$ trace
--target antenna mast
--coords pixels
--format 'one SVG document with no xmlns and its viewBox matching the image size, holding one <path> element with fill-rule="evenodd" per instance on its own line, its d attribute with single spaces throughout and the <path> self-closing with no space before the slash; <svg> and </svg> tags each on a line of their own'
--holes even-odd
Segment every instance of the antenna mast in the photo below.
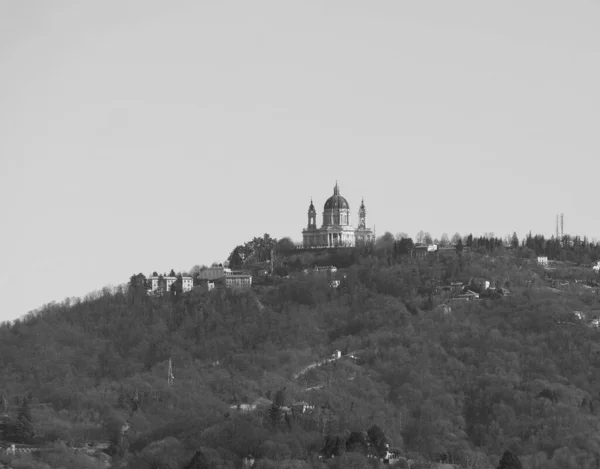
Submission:
<svg viewBox="0 0 600 469">
<path fill-rule="evenodd" d="M 557 213 L 556 218 L 556 239 L 559 240 L 559 216 Z"/>
<path fill-rule="evenodd" d="M 561 218 L 561 238 L 564 237 L 564 215 L 562 212 L 560 216 Z"/>
</svg>

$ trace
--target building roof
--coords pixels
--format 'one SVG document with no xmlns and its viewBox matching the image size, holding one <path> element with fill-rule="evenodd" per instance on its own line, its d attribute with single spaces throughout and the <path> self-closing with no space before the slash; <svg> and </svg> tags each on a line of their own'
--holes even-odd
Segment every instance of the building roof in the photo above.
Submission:
<svg viewBox="0 0 600 469">
<path fill-rule="evenodd" d="M 349 204 L 345 198 L 340 195 L 339 191 L 339 187 L 336 180 L 336 184 L 334 188 L 334 192 L 332 196 L 326 201 L 324 206 L 324 210 L 332 210 L 349 209 Z"/>
</svg>

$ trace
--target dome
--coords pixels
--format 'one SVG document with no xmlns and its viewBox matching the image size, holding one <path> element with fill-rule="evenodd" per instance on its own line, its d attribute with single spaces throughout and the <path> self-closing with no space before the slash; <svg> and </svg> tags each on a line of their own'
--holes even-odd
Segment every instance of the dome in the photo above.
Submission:
<svg viewBox="0 0 600 469">
<path fill-rule="evenodd" d="M 336 181 L 336 185 L 334 189 L 334 194 L 326 201 L 324 206 L 324 210 L 336 210 L 345 209 L 349 210 L 349 205 L 346 199 L 339 194 L 339 188 Z"/>
</svg>

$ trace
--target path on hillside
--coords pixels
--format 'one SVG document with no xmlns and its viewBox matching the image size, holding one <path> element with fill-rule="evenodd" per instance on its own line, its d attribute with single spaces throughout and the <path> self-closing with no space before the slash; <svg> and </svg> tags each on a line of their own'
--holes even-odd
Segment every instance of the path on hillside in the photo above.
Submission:
<svg viewBox="0 0 600 469">
<path fill-rule="evenodd" d="M 356 359 L 355 352 L 350 352 L 350 353 L 336 357 L 335 353 L 329 358 L 324 359 L 310 364 L 301 369 L 301 370 L 293 375 L 293 379 L 297 379 L 306 373 L 310 370 L 323 365 L 329 363 L 339 360 L 343 358 L 349 358 Z"/>
</svg>

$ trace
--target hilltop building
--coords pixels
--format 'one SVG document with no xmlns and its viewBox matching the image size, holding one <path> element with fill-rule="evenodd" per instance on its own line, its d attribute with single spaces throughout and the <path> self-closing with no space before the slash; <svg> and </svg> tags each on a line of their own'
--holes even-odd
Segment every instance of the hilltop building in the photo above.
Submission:
<svg viewBox="0 0 600 469">
<path fill-rule="evenodd" d="M 367 227 L 366 216 L 367 212 L 363 200 L 358 212 L 359 221 L 357 229 L 352 225 L 349 202 L 340 194 L 339 186 L 336 181 L 333 195 L 325 202 L 322 217 L 322 224 L 320 228 L 317 227 L 317 213 L 312 200 L 309 207 L 307 228 L 303 230 L 303 248 L 353 247 L 374 240 L 373 230 Z"/>
<path fill-rule="evenodd" d="M 233 273 L 224 277 L 225 279 L 225 284 L 226 288 L 248 288 L 252 286 L 252 275 L 244 273 Z"/>
<path fill-rule="evenodd" d="M 213 267 L 210 267 L 200 271 L 197 278 L 204 280 L 213 280 L 221 278 L 232 274 L 232 270 L 228 268 L 225 268 L 221 266 L 217 266 Z"/>
<path fill-rule="evenodd" d="M 189 291 L 193 288 L 193 281 L 192 277 L 186 276 L 182 276 L 182 289 L 184 292 Z M 159 280 L 161 276 L 151 276 L 147 279 L 150 281 L 150 291 L 155 292 L 159 287 Z M 164 287 L 166 291 L 170 290 L 171 286 L 177 279 L 177 277 L 171 276 L 162 276 L 164 283 Z"/>
</svg>

